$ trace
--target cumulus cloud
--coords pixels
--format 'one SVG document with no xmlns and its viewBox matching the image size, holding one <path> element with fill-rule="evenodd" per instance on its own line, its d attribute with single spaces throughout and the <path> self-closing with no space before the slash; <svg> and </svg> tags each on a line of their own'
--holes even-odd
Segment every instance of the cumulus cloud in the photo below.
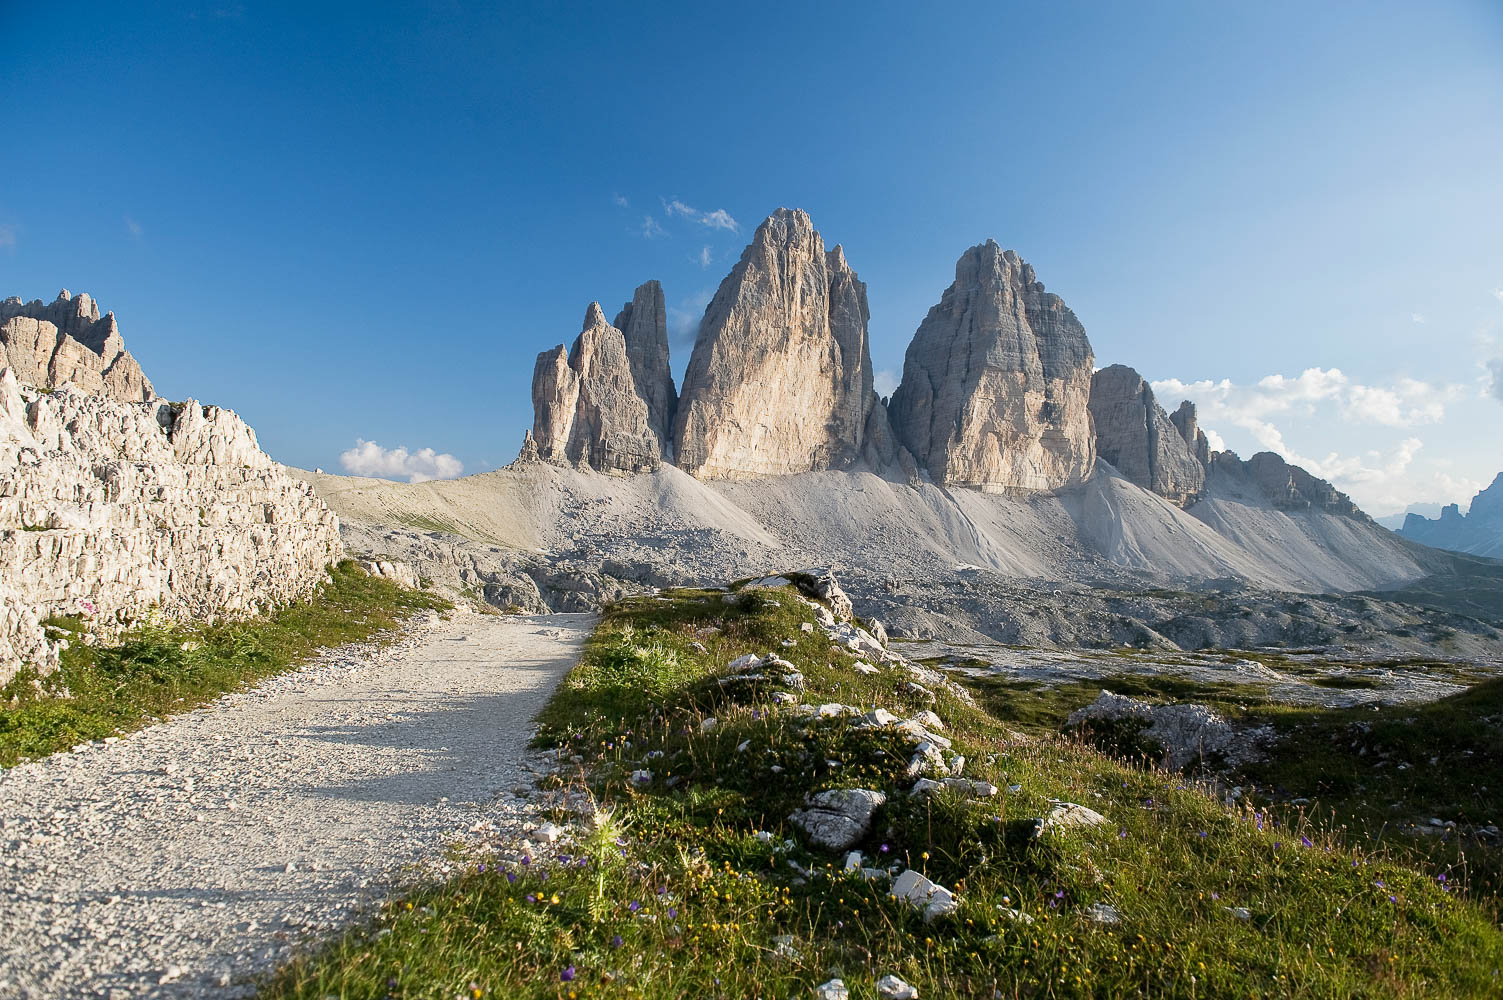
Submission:
<svg viewBox="0 0 1503 1000">
<path fill-rule="evenodd" d="M 1427 323 L 1427 318 L 1421 313 L 1416 312 L 1411 314 L 1411 320 L 1416 324 L 1422 325 Z"/>
<path fill-rule="evenodd" d="M 651 215 L 646 215 L 644 219 L 641 232 L 644 237 L 650 239 L 668 235 L 659 222 Z"/>
<path fill-rule="evenodd" d="M 1491 290 L 1491 294 L 1501 303 L 1503 303 L 1503 288 L 1495 288 Z"/>
<path fill-rule="evenodd" d="M 677 216 L 694 218 L 699 216 L 700 211 L 676 199 L 670 201 L 664 200 L 663 205 L 664 214 L 670 218 Z"/>
<path fill-rule="evenodd" d="M 451 479 L 463 474 L 463 464 L 451 454 L 435 452 L 433 448 L 423 448 L 411 453 L 404 447 L 387 449 L 372 441 L 357 438 L 357 445 L 339 455 L 341 467 L 351 474 L 376 478 L 401 479 L 414 483 L 440 479 Z"/>
<path fill-rule="evenodd" d="M 1271 450 L 1278 433 L 1268 419 L 1278 413 L 1312 417 L 1321 406 L 1334 405 L 1337 417 L 1349 423 L 1405 428 L 1439 422 L 1444 418 L 1446 404 L 1465 395 L 1465 388 L 1458 385 L 1438 385 L 1402 376 L 1386 385 L 1367 385 L 1354 381 L 1339 369 L 1309 368 L 1295 377 L 1271 374 L 1250 385 L 1237 384 L 1228 379 L 1191 382 L 1169 379 L 1152 382 L 1155 393 L 1167 403 L 1187 397 L 1197 404 L 1202 422 L 1230 424 L 1245 429 Z"/>
<path fill-rule="evenodd" d="M 17 245 L 19 229 L 14 225 L 6 224 L 0 226 L 0 248 L 13 253 Z"/>
<path fill-rule="evenodd" d="M 884 369 L 874 372 L 874 389 L 880 397 L 890 397 L 898 386 L 899 382 L 897 374 L 891 370 Z"/>
<path fill-rule="evenodd" d="M 612 203 L 619 207 L 624 208 L 629 207 L 629 202 L 627 198 L 619 194 L 612 194 Z"/>
</svg>

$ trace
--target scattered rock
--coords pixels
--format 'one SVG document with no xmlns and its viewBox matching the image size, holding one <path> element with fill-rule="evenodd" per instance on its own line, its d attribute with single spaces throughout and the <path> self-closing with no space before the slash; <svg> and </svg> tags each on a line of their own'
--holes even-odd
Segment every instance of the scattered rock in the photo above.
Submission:
<svg viewBox="0 0 1503 1000">
<path fill-rule="evenodd" d="M 1103 690 L 1094 703 L 1070 713 L 1065 726 L 1072 728 L 1093 722 L 1118 723 L 1128 721 L 1144 725 L 1138 738 L 1163 748 L 1165 766 L 1178 770 L 1211 756 L 1231 767 L 1257 760 L 1274 737 L 1271 727 L 1237 727 L 1206 706 L 1195 704 L 1158 705 Z"/>
<path fill-rule="evenodd" d="M 1035 820 L 1035 837 L 1040 836 L 1050 830 L 1100 826 L 1108 822 L 1104 816 L 1087 807 L 1069 802 L 1055 801 L 1045 816 Z"/>
<path fill-rule="evenodd" d="M 869 829 L 874 812 L 887 800 L 882 792 L 859 788 L 829 790 L 817 793 L 806 800 L 807 808 L 794 812 L 789 818 L 805 830 L 814 844 L 832 851 L 846 850 L 862 838 Z"/>
<path fill-rule="evenodd" d="M 815 988 L 815 995 L 818 1000 L 849 1000 L 849 992 L 842 980 L 838 978 L 834 978 Z"/>
<path fill-rule="evenodd" d="M 889 974 L 879 979 L 876 984 L 878 995 L 881 1000 L 917 1000 L 919 994 L 917 989 L 895 975 Z"/>
<path fill-rule="evenodd" d="M 909 869 L 901 873 L 894 882 L 891 888 L 892 895 L 907 902 L 921 912 L 926 923 L 953 913 L 958 907 L 958 901 L 951 891 L 933 882 L 917 871 Z"/>
</svg>

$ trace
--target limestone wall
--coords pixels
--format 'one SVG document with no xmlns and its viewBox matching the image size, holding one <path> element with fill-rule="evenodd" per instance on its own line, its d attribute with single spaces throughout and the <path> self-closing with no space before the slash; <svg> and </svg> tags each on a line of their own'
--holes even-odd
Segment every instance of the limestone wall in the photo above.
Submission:
<svg viewBox="0 0 1503 1000">
<path fill-rule="evenodd" d="M 128 403 L 62 386 L 48 395 L 21 388 L 10 369 L 0 369 L 0 684 L 29 662 L 45 673 L 57 666 L 58 649 L 47 640 L 40 622 L 52 615 L 81 615 L 105 635 L 157 609 L 168 618 L 202 620 L 251 613 L 310 594 L 342 553 L 336 518 L 305 482 L 291 478 L 259 448 L 253 431 L 230 411 L 198 404 Z"/>
</svg>

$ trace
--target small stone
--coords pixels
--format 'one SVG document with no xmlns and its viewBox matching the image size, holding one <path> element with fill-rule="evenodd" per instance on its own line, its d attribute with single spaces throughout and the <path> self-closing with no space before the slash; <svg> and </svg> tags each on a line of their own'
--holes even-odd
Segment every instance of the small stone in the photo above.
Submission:
<svg viewBox="0 0 1503 1000">
<path fill-rule="evenodd" d="M 838 978 L 834 978 L 817 987 L 815 991 L 816 1000 L 849 1000 L 849 992 L 842 980 Z"/>
<path fill-rule="evenodd" d="M 876 984 L 879 998 L 883 1000 L 917 1000 L 919 995 L 917 989 L 896 976 L 889 974 L 878 980 Z"/>
<path fill-rule="evenodd" d="M 1080 914 L 1088 921 L 1101 925 L 1116 925 L 1121 923 L 1121 914 L 1114 906 L 1104 903 L 1095 903 L 1083 909 Z"/>
<path fill-rule="evenodd" d="M 714 731 L 719 725 L 719 719 L 713 717 L 707 717 L 700 722 L 699 729 L 701 733 L 709 733 Z"/>
<path fill-rule="evenodd" d="M 805 622 L 800 625 L 801 632 L 808 634 L 812 634 L 814 630 L 814 624 L 807 622 Z"/>
<path fill-rule="evenodd" d="M 1093 810 L 1078 804 L 1060 801 L 1055 801 L 1046 816 L 1035 820 L 1035 837 L 1043 835 L 1047 830 L 1097 826 L 1107 823 L 1106 818 Z"/>
<path fill-rule="evenodd" d="M 1252 915 L 1248 908 L 1224 906 L 1223 910 L 1239 920 L 1248 921 L 1252 920 Z"/>
</svg>

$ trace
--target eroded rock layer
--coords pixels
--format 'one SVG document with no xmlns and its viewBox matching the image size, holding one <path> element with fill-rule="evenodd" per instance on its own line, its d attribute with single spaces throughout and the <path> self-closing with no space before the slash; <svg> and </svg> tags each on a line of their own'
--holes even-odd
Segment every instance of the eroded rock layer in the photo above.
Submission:
<svg viewBox="0 0 1503 1000">
<path fill-rule="evenodd" d="M 847 467 L 861 456 L 870 413 L 877 404 L 868 343 L 866 290 L 838 246 L 829 252 L 805 211 L 780 209 L 765 220 L 706 310 L 686 374 L 673 429 L 677 465 L 700 479 L 730 479 Z"/>
<path fill-rule="evenodd" d="M 36 299 L 26 304 L 17 296 L 0 301 L 0 366 L 9 366 L 20 383 L 48 389 L 70 382 L 83 392 L 100 393 L 125 402 L 147 402 L 156 396 L 153 387 L 134 358 L 126 351 L 113 312 L 101 317 L 96 303 L 85 293 L 73 297 L 65 288 L 50 305 Z"/>
<path fill-rule="evenodd" d="M 588 466 L 599 471 L 622 472 L 645 471 L 655 468 L 664 455 L 662 441 L 652 422 L 652 413 L 635 376 L 626 338 L 621 330 L 607 323 L 598 303 L 591 303 L 581 332 L 567 353 L 562 345 L 538 355 L 533 379 L 534 428 L 524 453 L 530 449 L 544 461 Z M 666 336 L 663 362 L 666 369 Z"/>
<path fill-rule="evenodd" d="M 1179 425 L 1158 405 L 1151 387 L 1134 369 L 1121 365 L 1114 365 L 1094 373 L 1091 384 L 1090 410 L 1095 430 L 1097 454 L 1132 482 L 1184 507 L 1193 502 L 1205 486 L 1205 467 L 1193 454 Z M 1183 406 L 1177 416 L 1193 429 L 1194 413 L 1193 404 L 1187 414 Z"/>
<path fill-rule="evenodd" d="M 938 482 L 996 491 L 1057 489 L 1084 481 L 1091 473 L 1096 455 L 1089 412 L 1093 354 L 1082 325 L 1058 296 L 1046 292 L 1027 262 L 990 240 L 967 251 L 957 263 L 955 280 L 924 319 L 907 351 L 902 382 L 891 401 L 890 412 L 897 438 Z"/>
<path fill-rule="evenodd" d="M 207 619 L 256 611 L 310 595 L 342 552 L 336 518 L 305 482 L 291 478 L 259 448 L 254 432 L 232 412 L 190 401 L 179 406 L 162 401 L 126 403 L 65 384 L 49 394 L 29 394 L 8 368 L 0 371 L 0 684 L 27 663 L 44 673 L 56 666 L 58 651 L 40 624 L 51 615 L 80 615 L 101 635 L 154 612 L 172 619 Z"/>
<path fill-rule="evenodd" d="M 632 301 L 625 304 L 612 324 L 623 333 L 628 361 L 637 392 L 647 408 L 647 425 L 659 443 L 659 454 L 672 461 L 672 422 L 677 403 L 677 394 L 671 373 L 664 298 L 660 282 L 651 280 L 636 288 Z"/>
<path fill-rule="evenodd" d="M 1286 511 L 1314 510 L 1326 513 L 1351 516 L 1364 520 L 1369 519 L 1351 500 L 1328 482 L 1316 477 L 1300 467 L 1291 465 L 1279 455 L 1271 452 L 1258 452 L 1245 461 L 1230 451 L 1217 453 L 1211 457 L 1215 468 L 1226 476 L 1239 477 L 1257 488 L 1276 509 Z"/>
</svg>

